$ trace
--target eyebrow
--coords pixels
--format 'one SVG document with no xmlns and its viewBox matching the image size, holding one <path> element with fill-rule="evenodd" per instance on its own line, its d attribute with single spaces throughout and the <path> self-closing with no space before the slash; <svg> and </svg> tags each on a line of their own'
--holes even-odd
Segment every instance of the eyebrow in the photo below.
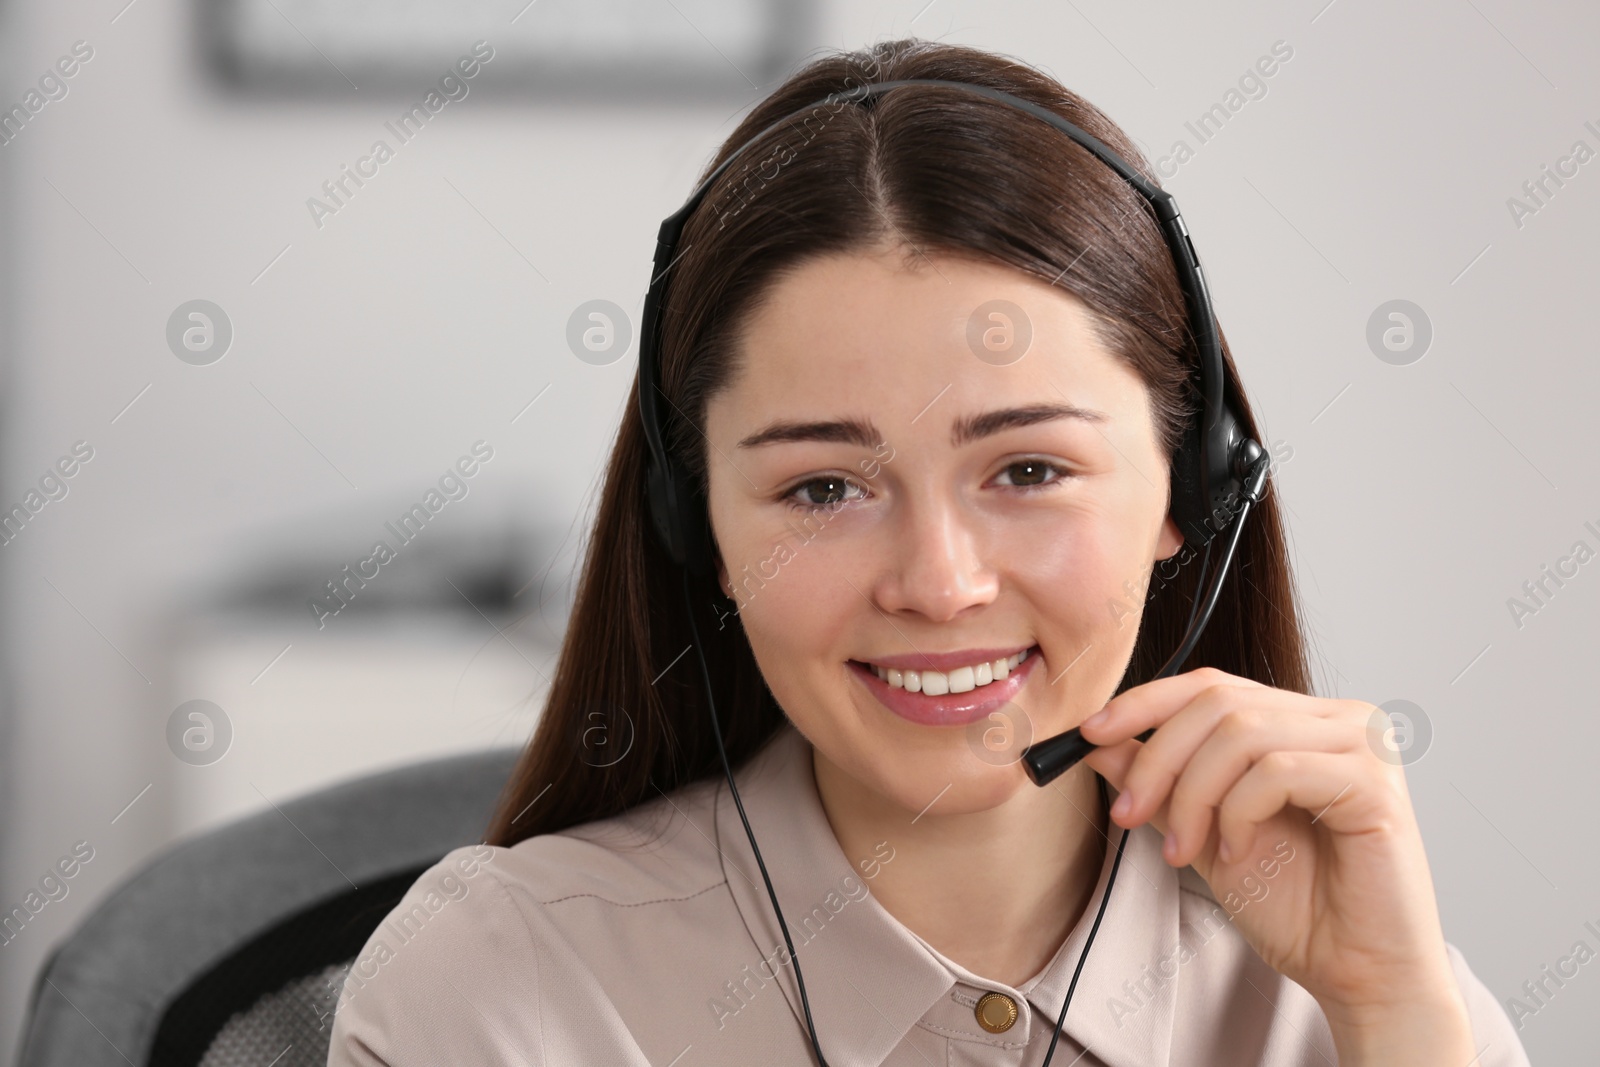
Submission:
<svg viewBox="0 0 1600 1067">
<path fill-rule="evenodd" d="M 952 429 L 951 440 L 954 448 L 1006 430 L 1064 419 L 1075 419 L 1090 422 L 1105 422 L 1109 417 L 1103 412 L 1066 403 L 1041 403 L 987 412 L 958 419 Z M 854 444 L 866 448 L 875 448 L 885 439 L 869 419 L 846 418 L 805 422 L 777 421 L 743 439 L 737 445 L 741 448 L 751 448 L 774 443 L 815 442 Z"/>
<path fill-rule="evenodd" d="M 1079 407 L 1071 404 L 1050 402 L 993 411 L 957 420 L 952 430 L 952 445 L 957 447 L 975 440 L 1010 429 L 1063 419 L 1075 419 L 1092 423 L 1108 421 L 1109 416 L 1098 410 Z"/>
</svg>

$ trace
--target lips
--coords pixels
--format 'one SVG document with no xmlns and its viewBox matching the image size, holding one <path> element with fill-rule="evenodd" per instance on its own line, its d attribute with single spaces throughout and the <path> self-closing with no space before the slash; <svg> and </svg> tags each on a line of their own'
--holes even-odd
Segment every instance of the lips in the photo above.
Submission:
<svg viewBox="0 0 1600 1067">
<path fill-rule="evenodd" d="M 964 664 L 948 670 L 930 669 L 901 669 L 880 664 L 869 664 L 877 676 L 893 687 L 902 687 L 912 693 L 922 692 L 930 696 L 939 696 L 948 693 L 960 694 L 1003 680 L 1027 657 L 1028 651 L 1024 650 L 1009 656 L 983 659 L 975 663 Z"/>
<path fill-rule="evenodd" d="M 988 649 L 944 654 L 897 656 L 871 662 L 848 660 L 848 668 L 889 710 L 913 723 L 932 726 L 964 725 L 979 720 L 1013 700 L 1026 684 L 1041 656 L 1036 645 L 1020 650 Z M 986 672 L 991 680 L 978 684 Z"/>
</svg>

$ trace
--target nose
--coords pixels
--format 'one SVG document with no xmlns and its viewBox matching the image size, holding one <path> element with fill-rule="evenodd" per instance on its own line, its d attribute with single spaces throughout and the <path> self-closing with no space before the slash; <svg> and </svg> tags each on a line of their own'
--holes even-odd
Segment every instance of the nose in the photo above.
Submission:
<svg viewBox="0 0 1600 1067">
<path fill-rule="evenodd" d="M 976 607 L 992 602 L 999 591 L 999 574 L 986 557 L 986 540 L 958 499 L 924 497 L 905 504 L 885 531 L 889 535 L 884 564 L 874 588 L 874 603 L 889 615 L 917 614 L 932 622 L 947 622 Z"/>
</svg>

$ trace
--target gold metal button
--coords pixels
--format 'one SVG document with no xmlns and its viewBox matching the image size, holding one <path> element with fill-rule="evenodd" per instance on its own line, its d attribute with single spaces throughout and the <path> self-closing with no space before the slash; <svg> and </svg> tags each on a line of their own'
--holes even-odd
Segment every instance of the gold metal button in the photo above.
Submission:
<svg viewBox="0 0 1600 1067">
<path fill-rule="evenodd" d="M 975 1007 L 976 1019 L 982 1028 L 991 1033 L 1001 1033 L 1010 1029 L 1018 1017 L 1018 1007 L 1012 999 L 1004 994 L 990 991 L 979 999 Z"/>
</svg>

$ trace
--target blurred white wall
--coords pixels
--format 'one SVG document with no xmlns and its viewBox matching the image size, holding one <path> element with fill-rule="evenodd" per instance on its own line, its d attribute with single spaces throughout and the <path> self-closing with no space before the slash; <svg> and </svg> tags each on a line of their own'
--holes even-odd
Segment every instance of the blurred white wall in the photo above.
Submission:
<svg viewBox="0 0 1600 1067">
<path fill-rule="evenodd" d="M 452 105 L 319 229 L 304 203 L 378 137 L 394 97 L 247 101 L 220 96 L 196 71 L 190 4 L 163 0 L 14 1 L 0 8 L 0 105 L 10 106 L 81 39 L 94 56 L 0 154 L 3 293 L 0 506 L 9 507 L 79 440 L 95 455 L 0 554 L 5 643 L 0 901 L 13 902 L 80 839 L 96 851 L 70 889 L 0 951 L 0 1057 L 13 1054 L 28 987 L 45 953 L 122 877 L 178 836 L 367 769 L 527 737 L 564 615 L 596 477 L 619 416 L 634 356 L 597 368 L 574 359 L 563 338 L 573 308 L 602 297 L 638 316 L 656 229 L 755 95 L 676 106 L 518 102 L 486 93 Z M 1506 202 L 1581 139 L 1600 150 L 1600 83 L 1591 60 L 1600 14 L 1574 2 L 1372 5 L 1353 0 L 1207 5 L 977 0 L 829 2 L 819 44 L 847 47 L 910 33 L 990 47 L 1038 64 L 1106 109 L 1159 158 L 1180 138 L 1196 150 L 1170 178 L 1205 262 L 1225 328 L 1271 438 L 1293 452 L 1278 470 L 1326 692 L 1373 701 L 1413 700 L 1432 721 L 1432 748 L 1409 771 L 1450 938 L 1502 999 L 1569 949 L 1600 911 L 1600 868 L 1584 820 L 1600 803 L 1594 762 L 1600 567 L 1587 566 L 1519 630 L 1505 603 L 1600 520 L 1592 405 L 1600 384 L 1590 317 L 1600 216 L 1600 163 L 1587 163 L 1519 226 Z M 206 597 L 274 574 L 365 557 L 375 535 L 480 439 L 495 453 L 422 537 L 508 537 L 522 548 L 528 584 L 486 611 L 334 617 L 319 631 L 305 613 L 240 616 Z M 1534 1062 L 1570 1062 L 1591 1045 L 1600 979 L 1585 973 L 1525 1025 Z M 227 357 L 203 368 L 174 359 L 164 336 L 173 309 L 196 298 L 222 306 L 235 331 Z M 191 698 L 222 706 L 235 735 L 221 762 L 191 767 L 168 750 L 168 716 Z M 1383 363 L 1367 345 L 1368 318 L 1392 299 L 1414 301 L 1432 321 L 1432 347 L 1410 366 Z M 1206 144 L 1187 129 L 1280 40 L 1294 53 Z"/>
</svg>

